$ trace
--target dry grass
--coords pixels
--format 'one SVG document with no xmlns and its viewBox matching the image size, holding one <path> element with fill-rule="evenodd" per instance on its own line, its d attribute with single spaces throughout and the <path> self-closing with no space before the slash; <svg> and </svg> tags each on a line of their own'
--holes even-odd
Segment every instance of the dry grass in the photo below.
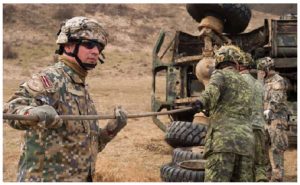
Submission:
<svg viewBox="0 0 300 185">
<path fill-rule="evenodd" d="M 103 151 L 98 156 L 96 167 L 96 172 L 95 181 L 104 182 L 160 182 L 160 166 L 171 161 L 172 148 L 164 142 L 164 134 L 155 126 L 150 118 L 140 118 L 138 119 L 130 119 L 127 126 L 121 131 L 113 141 L 109 143 Z M 113 107 L 118 104 L 122 105 L 129 113 L 150 112 L 151 75 L 146 75 L 140 76 L 136 75 L 119 74 L 117 70 L 108 68 L 115 65 L 116 60 L 96 68 L 104 73 L 100 76 L 93 73 L 92 77 L 88 78 L 89 88 L 96 105 L 99 112 L 105 114 L 112 114 Z M 3 178 L 5 182 L 15 181 L 22 132 L 12 129 L 4 123 L 4 145 L 3 158 L 4 164 Z M 5 102 L 13 92 L 17 89 L 19 82 L 28 78 L 20 75 L 11 75 L 10 70 L 15 70 L 15 74 L 20 74 L 24 69 L 11 63 L 5 62 L 4 67 L 3 96 Z M 296 181 L 296 160 L 297 152 L 295 149 L 287 151 L 285 157 L 286 181 Z M 101 119 L 100 126 L 103 127 L 106 121 Z M 126 65 L 130 64 L 127 60 L 119 66 Z M 124 58 L 130 59 L 131 55 L 127 56 L 123 53 Z M 142 68 L 139 70 L 148 70 Z M 110 73 L 114 73 L 113 77 Z M 138 56 L 144 53 L 139 53 Z M 114 53 L 109 54 L 114 55 Z"/>
<path fill-rule="evenodd" d="M 17 53 L 14 51 L 13 50 L 11 44 L 7 42 L 4 42 L 3 45 L 3 58 L 6 59 L 14 59 L 18 57 Z"/>
<path fill-rule="evenodd" d="M 55 11 L 53 15 L 53 18 L 58 20 L 61 21 L 72 18 L 74 15 L 76 11 L 74 8 L 67 5 L 62 5 L 62 7 Z"/>
<path fill-rule="evenodd" d="M 107 146 L 103 152 L 99 154 L 97 165 L 97 170 L 95 180 L 97 181 L 114 182 L 138 182 L 159 181 L 159 166 L 171 160 L 170 159 L 171 148 L 163 141 L 164 134 L 151 122 L 153 121 L 149 118 L 145 118 L 141 119 L 135 119 L 129 120 L 128 124 L 122 132 L 110 143 Z M 128 86 L 124 85 L 118 86 L 116 81 L 124 84 L 121 78 L 112 80 L 107 78 L 101 82 L 106 82 L 93 85 L 94 90 L 91 90 L 94 95 L 94 99 L 99 101 L 96 102 L 98 110 L 105 113 L 111 114 L 113 109 L 114 105 L 119 104 L 123 105 L 128 111 L 130 113 L 149 111 L 150 99 L 146 92 L 149 92 L 147 85 L 149 81 L 135 80 L 136 85 Z M 21 135 L 20 131 L 13 130 L 6 125 L 4 128 L 5 133 L 4 136 L 4 181 L 14 181 L 16 177 L 16 173 L 17 159 L 19 155 L 19 151 L 20 137 L 15 137 L 16 134 Z M 99 94 L 96 92 L 105 92 L 108 94 Z M 101 126 L 105 125 L 105 121 L 101 121 Z M 118 87 L 121 91 L 117 92 Z M 90 84 L 95 81 L 91 80 Z M 140 89 L 137 91 L 133 90 L 135 89 Z M 6 89 L 7 95 L 9 92 Z"/>
<path fill-rule="evenodd" d="M 285 171 L 285 176 L 284 181 L 287 182 L 297 182 L 297 149 L 293 148 L 289 148 L 285 153 L 284 165 Z"/>
<path fill-rule="evenodd" d="M 20 145 L 22 134 L 22 132 L 17 131 L 11 128 L 6 124 L 4 124 L 3 129 L 4 132 L 3 135 L 4 140 L 3 145 L 3 180 L 6 182 L 13 182 L 16 180 L 16 176 L 18 161 L 20 154 Z"/>
<path fill-rule="evenodd" d="M 160 181 L 159 174 L 159 169 L 161 165 L 170 161 L 172 149 L 163 141 L 164 135 L 153 123 L 151 118 L 141 118 L 139 119 L 130 119 L 127 126 L 118 135 L 104 150 L 98 157 L 97 168 L 95 179 L 96 181 L 115 182 L 155 182 Z M 126 71 L 132 67 L 130 61 L 134 63 L 132 54 L 120 53 L 116 54 L 110 53 L 111 57 L 109 62 L 98 67 L 96 71 L 92 72 L 88 82 L 91 94 L 95 102 L 98 112 L 105 114 L 111 114 L 114 106 L 120 104 L 130 113 L 150 112 L 151 90 L 151 77 L 147 66 L 141 65 L 137 67 L 137 71 L 145 73 L 141 76 L 132 71 L 131 75 Z M 15 181 L 16 177 L 17 164 L 22 132 L 12 129 L 5 124 L 4 131 L 4 181 Z M 27 69 L 17 64 L 18 60 L 4 62 L 4 78 L 3 87 L 4 101 L 7 101 L 10 95 L 17 89 L 20 82 L 30 77 L 21 75 L 26 73 Z M 136 54 L 137 62 L 139 62 L 141 56 L 148 56 L 144 53 Z M 124 69 L 125 73 L 120 74 L 118 70 L 112 67 L 118 65 L 119 69 Z M 101 119 L 100 126 L 103 127 L 106 121 Z M 11 71 L 18 75 L 12 75 Z"/>
</svg>

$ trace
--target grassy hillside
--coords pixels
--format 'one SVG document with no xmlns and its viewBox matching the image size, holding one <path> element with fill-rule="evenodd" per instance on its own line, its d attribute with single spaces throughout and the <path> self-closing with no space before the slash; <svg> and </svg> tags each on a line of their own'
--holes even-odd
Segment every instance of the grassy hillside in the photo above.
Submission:
<svg viewBox="0 0 300 185">
<path fill-rule="evenodd" d="M 63 20 L 76 16 L 83 16 L 96 18 L 100 21 L 109 34 L 109 43 L 104 53 L 107 57 L 105 66 L 109 68 L 113 66 L 117 68 L 128 59 L 131 64 L 130 69 L 137 66 L 141 74 L 148 72 L 151 61 L 152 48 L 161 29 L 170 32 L 175 32 L 175 30 L 181 30 L 195 35 L 198 33 L 197 24 L 188 14 L 185 8 L 185 4 L 3 4 L 3 18 L 4 64 L 8 63 L 19 66 L 23 69 L 22 74 L 29 74 L 37 68 L 52 64 L 54 57 L 54 52 L 57 47 L 55 43 L 59 26 Z M 269 14 L 253 10 L 252 18 L 246 31 L 252 30 L 262 25 L 264 18 L 278 18 L 278 15 Z M 129 72 L 125 69 L 122 69 L 123 72 Z M 5 64 L 3 69 L 7 70 Z M 11 70 L 19 70 L 14 68 Z"/>
</svg>

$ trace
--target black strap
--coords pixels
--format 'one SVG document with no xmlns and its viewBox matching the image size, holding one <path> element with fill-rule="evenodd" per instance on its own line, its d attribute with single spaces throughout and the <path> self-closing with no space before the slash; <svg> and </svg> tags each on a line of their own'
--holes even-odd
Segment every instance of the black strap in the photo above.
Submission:
<svg viewBox="0 0 300 185">
<path fill-rule="evenodd" d="M 62 55 L 64 51 L 64 49 L 63 45 L 59 45 L 59 47 L 56 51 L 55 49 L 55 54 Z"/>
<path fill-rule="evenodd" d="M 78 55 L 79 47 L 81 43 L 80 39 L 76 44 L 75 46 L 75 50 L 74 48 L 73 52 L 67 52 L 64 50 L 63 50 L 65 54 L 69 56 L 74 57 L 77 62 L 84 70 L 88 70 L 84 65 L 80 59 L 79 59 Z"/>
<path fill-rule="evenodd" d="M 79 59 L 78 55 L 79 47 L 80 46 L 82 41 L 77 39 L 78 40 L 73 40 L 77 42 L 76 43 L 75 48 L 73 52 L 66 52 L 64 49 L 63 45 L 60 45 L 58 50 L 55 51 L 56 54 L 60 54 L 64 53 L 69 56 L 74 57 L 78 64 L 85 70 L 89 70 L 89 68 L 93 68 L 97 65 L 91 64 L 83 64 L 83 62 Z M 104 61 L 99 55 L 99 58 L 98 58 L 101 64 L 105 62 Z M 104 58 L 106 57 L 101 53 L 100 55 Z"/>
</svg>

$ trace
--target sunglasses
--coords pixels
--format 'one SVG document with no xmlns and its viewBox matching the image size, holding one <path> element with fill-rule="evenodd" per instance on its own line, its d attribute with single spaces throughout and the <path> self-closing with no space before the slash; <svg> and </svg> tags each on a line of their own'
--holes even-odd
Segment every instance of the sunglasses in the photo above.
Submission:
<svg viewBox="0 0 300 185">
<path fill-rule="evenodd" d="M 92 48 L 97 47 L 99 51 L 100 54 L 104 48 L 103 45 L 97 42 L 93 41 L 83 41 L 82 43 L 81 41 L 81 46 L 82 46 L 88 49 L 94 49 Z"/>
</svg>

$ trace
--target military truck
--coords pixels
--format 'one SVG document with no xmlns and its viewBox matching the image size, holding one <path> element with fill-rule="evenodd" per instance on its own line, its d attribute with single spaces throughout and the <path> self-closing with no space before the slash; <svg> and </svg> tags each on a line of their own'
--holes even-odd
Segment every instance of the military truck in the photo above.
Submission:
<svg viewBox="0 0 300 185">
<path fill-rule="evenodd" d="M 204 39 L 198 35 L 194 35 L 181 31 L 176 31 L 174 35 L 161 30 L 153 50 L 153 59 L 152 72 L 153 76 L 152 85 L 152 95 L 151 99 L 152 111 L 158 111 L 171 110 L 189 106 L 201 92 L 204 88 L 204 84 L 197 79 L 195 72 L 196 64 L 204 57 L 203 49 L 205 45 Z M 231 5 L 230 9 L 235 8 L 235 12 L 239 12 L 237 16 L 242 23 L 242 28 L 238 28 L 237 32 L 227 29 L 227 33 L 222 33 L 221 37 L 229 38 L 233 44 L 237 45 L 245 51 L 252 54 L 254 59 L 269 56 L 275 60 L 276 71 L 286 79 L 289 85 L 288 94 L 289 107 L 291 111 L 288 131 L 289 141 L 291 145 L 297 145 L 297 16 L 291 14 L 283 16 L 277 20 L 271 20 L 265 19 L 264 24 L 252 31 L 245 33 L 238 33 L 245 28 L 245 19 L 250 19 L 244 8 L 239 5 Z M 169 121 L 163 120 L 157 116 L 153 116 L 153 121 L 161 130 L 165 131 L 170 121 L 178 121 L 193 122 L 195 112 L 182 112 L 184 113 L 173 114 L 168 117 Z M 200 4 L 193 5 L 189 4 L 186 9 L 194 19 L 199 22 L 200 16 L 192 9 Z M 219 47 L 221 44 L 226 43 L 226 38 L 212 40 L 213 47 Z M 209 8 L 200 7 L 205 11 L 210 11 Z M 255 76 L 255 67 L 252 71 Z M 212 5 L 216 7 L 221 5 Z"/>
<path fill-rule="evenodd" d="M 296 146 L 297 144 L 297 16 L 292 14 L 282 15 L 279 20 L 271 20 L 271 31 L 270 29 L 271 37 L 270 44 L 262 49 L 257 49 L 265 52 L 261 53 L 257 52 L 258 55 L 262 54 L 266 56 L 270 56 L 274 59 L 276 70 L 279 74 L 285 78 L 288 85 L 288 92 L 287 90 L 288 98 L 288 104 L 290 112 L 289 119 L 288 135 L 289 139 L 289 144 Z"/>
</svg>

